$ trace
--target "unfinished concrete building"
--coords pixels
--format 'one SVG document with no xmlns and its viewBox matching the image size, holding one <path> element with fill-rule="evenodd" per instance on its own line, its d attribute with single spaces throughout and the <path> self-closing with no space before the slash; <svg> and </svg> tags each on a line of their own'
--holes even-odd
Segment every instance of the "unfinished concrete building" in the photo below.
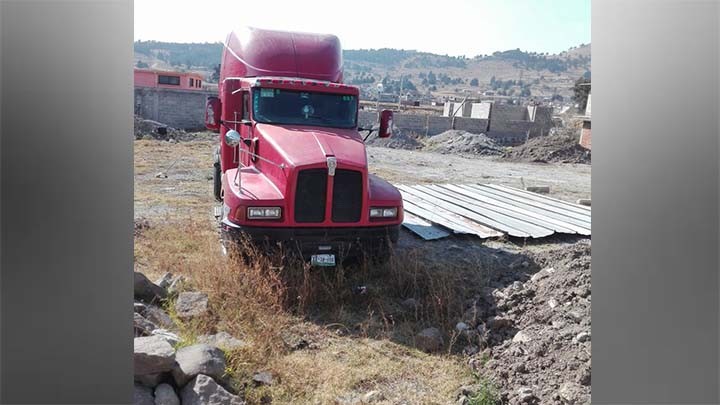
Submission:
<svg viewBox="0 0 720 405">
<path fill-rule="evenodd" d="M 443 115 L 452 118 L 465 118 L 487 120 L 487 128 L 486 135 L 495 139 L 500 143 L 509 144 L 516 144 L 524 142 L 529 138 L 547 135 L 552 125 L 552 107 L 533 105 L 522 106 L 496 103 L 486 101 L 474 103 L 445 102 Z"/>
</svg>

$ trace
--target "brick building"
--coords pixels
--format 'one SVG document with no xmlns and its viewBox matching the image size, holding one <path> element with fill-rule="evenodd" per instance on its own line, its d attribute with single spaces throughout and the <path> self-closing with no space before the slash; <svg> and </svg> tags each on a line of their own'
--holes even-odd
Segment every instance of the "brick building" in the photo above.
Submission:
<svg viewBox="0 0 720 405">
<path fill-rule="evenodd" d="M 144 87 L 163 88 L 187 90 L 203 90 L 203 78 L 199 73 L 166 71 L 149 69 L 144 69 L 134 68 L 134 83 L 135 87 Z"/>
</svg>

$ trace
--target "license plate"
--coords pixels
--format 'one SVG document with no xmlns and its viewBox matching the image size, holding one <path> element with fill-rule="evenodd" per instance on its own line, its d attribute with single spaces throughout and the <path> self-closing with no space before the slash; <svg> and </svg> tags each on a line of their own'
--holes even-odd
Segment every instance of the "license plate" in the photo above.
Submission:
<svg viewBox="0 0 720 405">
<path fill-rule="evenodd" d="M 311 256 L 311 265 L 318 266 L 336 266 L 335 255 L 333 254 L 318 254 Z"/>
</svg>

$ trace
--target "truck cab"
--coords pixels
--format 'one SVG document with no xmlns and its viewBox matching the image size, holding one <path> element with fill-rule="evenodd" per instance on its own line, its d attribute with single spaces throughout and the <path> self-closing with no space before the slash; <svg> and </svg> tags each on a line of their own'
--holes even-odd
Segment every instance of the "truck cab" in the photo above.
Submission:
<svg viewBox="0 0 720 405">
<path fill-rule="evenodd" d="M 219 133 L 215 164 L 215 197 L 222 202 L 220 221 L 223 232 L 233 238 L 248 238 L 254 242 L 270 245 L 282 244 L 318 265 L 335 265 L 336 260 L 363 253 L 381 261 L 387 258 L 389 245 L 397 241 L 403 217 L 402 197 L 399 191 L 388 182 L 368 172 L 367 150 L 358 129 L 359 88 L 342 84 L 342 55 L 339 41 L 336 36 L 243 28 L 228 34 L 222 58 L 218 96 L 207 99 L 206 127 Z M 390 136 L 393 113 L 384 110 L 379 116 L 379 136 Z"/>
</svg>

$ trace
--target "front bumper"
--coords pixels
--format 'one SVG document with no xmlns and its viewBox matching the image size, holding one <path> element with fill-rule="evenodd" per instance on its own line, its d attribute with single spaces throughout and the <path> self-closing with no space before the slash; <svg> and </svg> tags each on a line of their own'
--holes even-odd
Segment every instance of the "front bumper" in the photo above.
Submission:
<svg viewBox="0 0 720 405">
<path fill-rule="evenodd" d="M 225 219 L 221 223 L 221 229 L 226 235 L 235 240 L 245 239 L 250 241 L 257 246 L 269 248 L 280 246 L 300 253 L 304 256 L 320 253 L 333 253 L 347 256 L 351 256 L 363 251 L 368 252 L 373 252 L 387 247 L 388 243 L 396 243 L 399 239 L 400 224 L 365 227 L 326 227 L 318 228 L 304 227 L 288 228 L 240 226 Z"/>
</svg>

